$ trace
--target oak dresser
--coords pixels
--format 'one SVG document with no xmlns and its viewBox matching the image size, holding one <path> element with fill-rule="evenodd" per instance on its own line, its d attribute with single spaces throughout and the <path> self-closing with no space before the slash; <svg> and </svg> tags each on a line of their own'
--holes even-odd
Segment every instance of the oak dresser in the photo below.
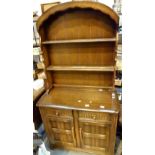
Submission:
<svg viewBox="0 0 155 155">
<path fill-rule="evenodd" d="M 115 59 L 117 44 L 117 30 L 119 18 L 117 14 L 110 8 L 103 4 L 96 2 L 81 1 L 75 2 L 76 1 L 59 4 L 53 7 L 44 12 L 37 22 L 37 28 L 41 38 L 41 45 L 42 53 L 44 58 L 46 78 L 45 81 L 46 93 L 41 98 L 38 103 L 39 108 L 41 115 L 49 141 L 52 148 L 71 149 L 71 150 L 82 151 L 98 155 L 113 155 L 114 151 L 116 132 L 117 122 L 119 110 L 119 106 L 116 92 L 114 87 L 115 71 Z"/>
</svg>

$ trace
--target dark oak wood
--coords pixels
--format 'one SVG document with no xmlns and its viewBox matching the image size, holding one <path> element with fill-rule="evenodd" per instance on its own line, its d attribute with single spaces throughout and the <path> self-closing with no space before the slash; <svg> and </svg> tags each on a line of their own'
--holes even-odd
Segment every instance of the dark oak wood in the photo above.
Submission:
<svg viewBox="0 0 155 155">
<path fill-rule="evenodd" d="M 67 71 L 54 71 L 50 72 L 52 76 L 53 80 L 53 85 L 55 84 L 74 85 L 81 86 L 79 85 L 88 86 L 95 86 L 112 87 L 113 85 L 113 72 L 97 72 L 91 71 L 93 72 L 87 71 L 88 72 L 80 71 L 75 72 Z"/>
<path fill-rule="evenodd" d="M 115 43 L 113 42 L 109 43 L 109 42 L 104 43 L 100 42 L 102 43 L 88 43 L 70 44 L 62 44 L 44 45 L 45 46 L 49 56 L 49 61 L 50 65 L 54 65 L 61 66 L 63 65 L 72 66 L 114 66 L 115 64 L 114 54 L 115 50 Z"/>
<path fill-rule="evenodd" d="M 37 23 L 37 27 L 41 38 L 41 47 L 44 59 L 46 78 L 46 93 L 41 98 L 38 103 L 40 111 L 50 143 L 51 148 L 71 149 L 72 150 L 89 152 L 89 153 L 101 155 L 114 155 L 114 150 L 115 140 L 117 121 L 119 110 L 117 95 L 114 88 L 115 70 L 115 62 L 117 42 L 118 38 L 117 36 L 118 18 L 117 14 L 108 7 L 102 4 L 95 2 L 69 2 L 55 6 L 47 10 L 39 19 Z"/>
<path fill-rule="evenodd" d="M 63 87 L 61 88 L 57 87 L 59 88 L 54 88 L 48 93 L 50 94 L 46 94 L 40 99 L 39 104 L 40 107 L 49 107 L 54 108 L 69 109 L 93 111 L 105 112 L 118 113 L 118 110 L 117 97 L 116 93 L 111 90 L 98 89 L 84 88 L 67 88 Z M 112 95 L 116 97 L 112 99 Z"/>
</svg>

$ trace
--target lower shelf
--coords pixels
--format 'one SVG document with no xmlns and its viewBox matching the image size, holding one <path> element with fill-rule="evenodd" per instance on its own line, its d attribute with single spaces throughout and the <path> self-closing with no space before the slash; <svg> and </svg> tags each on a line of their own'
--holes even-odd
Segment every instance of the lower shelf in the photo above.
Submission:
<svg viewBox="0 0 155 155">
<path fill-rule="evenodd" d="M 47 67 L 47 70 L 50 71 L 108 71 L 113 72 L 114 70 L 114 66 L 51 66 Z"/>
</svg>

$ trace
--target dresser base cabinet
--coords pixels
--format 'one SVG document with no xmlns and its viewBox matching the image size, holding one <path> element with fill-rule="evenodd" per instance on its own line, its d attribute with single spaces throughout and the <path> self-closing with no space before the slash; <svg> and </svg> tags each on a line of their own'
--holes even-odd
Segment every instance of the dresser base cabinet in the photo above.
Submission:
<svg viewBox="0 0 155 155">
<path fill-rule="evenodd" d="M 73 150 L 82 151 L 99 155 L 113 155 L 114 153 L 115 137 L 116 131 L 116 127 L 118 114 L 111 114 L 103 112 L 93 112 L 89 111 L 73 110 L 67 110 L 56 108 L 40 107 L 40 110 L 41 114 L 50 143 L 51 147 L 51 149 L 56 148 L 66 149 Z"/>
</svg>

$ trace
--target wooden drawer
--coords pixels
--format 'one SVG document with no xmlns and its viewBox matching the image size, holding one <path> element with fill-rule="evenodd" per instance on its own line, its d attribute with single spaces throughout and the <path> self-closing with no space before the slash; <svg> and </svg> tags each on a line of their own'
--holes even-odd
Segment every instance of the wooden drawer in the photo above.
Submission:
<svg viewBox="0 0 155 155">
<path fill-rule="evenodd" d="M 86 119 L 97 120 L 104 121 L 107 122 L 105 121 L 110 122 L 111 120 L 111 115 L 107 113 L 97 112 L 91 112 L 79 111 L 79 119 Z"/>
<path fill-rule="evenodd" d="M 48 108 L 46 111 L 46 113 L 48 116 L 52 116 L 63 117 L 73 117 L 72 112 L 72 110 L 64 110 L 52 108 Z"/>
</svg>

